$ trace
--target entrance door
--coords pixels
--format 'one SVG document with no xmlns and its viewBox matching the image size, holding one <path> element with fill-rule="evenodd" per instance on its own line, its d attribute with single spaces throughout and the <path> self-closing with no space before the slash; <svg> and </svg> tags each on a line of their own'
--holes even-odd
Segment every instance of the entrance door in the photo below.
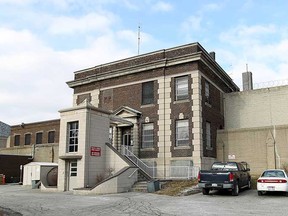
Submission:
<svg viewBox="0 0 288 216">
<path fill-rule="evenodd" d="M 122 146 L 126 148 L 128 148 L 128 150 L 132 152 L 132 147 L 131 132 L 131 128 L 123 128 L 122 135 Z M 122 149 L 124 149 L 123 147 Z M 123 150 L 122 152 L 124 152 Z"/>
<path fill-rule="evenodd" d="M 72 188 L 77 188 L 77 160 L 71 160 L 73 161 L 69 161 L 68 164 L 69 169 L 68 174 L 68 178 L 67 187 L 69 191 L 72 190 L 74 189 Z"/>
</svg>

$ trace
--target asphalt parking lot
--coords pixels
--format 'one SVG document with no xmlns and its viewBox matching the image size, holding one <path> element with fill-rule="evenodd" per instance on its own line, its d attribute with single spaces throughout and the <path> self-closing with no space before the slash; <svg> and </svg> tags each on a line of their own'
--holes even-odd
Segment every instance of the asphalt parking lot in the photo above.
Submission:
<svg viewBox="0 0 288 216">
<path fill-rule="evenodd" d="M 58 193 L 42 192 L 37 189 L 31 189 L 25 188 L 19 185 L 0 185 L 0 207 L 10 210 L 10 214 L 4 214 L 0 212 L 0 216 L 5 215 L 28 215 L 26 216 L 37 215 L 45 216 L 52 215 L 67 215 L 71 216 L 78 215 L 121 216 L 130 216 L 134 215 L 141 216 L 156 215 L 161 216 L 165 215 L 169 216 L 176 215 L 243 215 L 287 215 L 288 209 L 287 201 L 288 197 L 281 194 L 269 195 L 258 197 L 256 190 L 248 190 L 241 192 L 236 198 L 227 193 L 216 193 L 211 195 L 205 196 L 200 193 L 188 196 L 174 197 L 167 196 L 148 193 L 126 193 L 106 195 L 87 196 L 75 195 L 70 192 L 56 192 Z"/>
</svg>

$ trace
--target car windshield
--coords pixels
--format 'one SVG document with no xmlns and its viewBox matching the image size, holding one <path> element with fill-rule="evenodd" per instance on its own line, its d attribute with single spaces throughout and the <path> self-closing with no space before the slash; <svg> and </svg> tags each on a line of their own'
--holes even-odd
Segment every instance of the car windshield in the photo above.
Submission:
<svg viewBox="0 0 288 216">
<path fill-rule="evenodd" d="M 285 176 L 283 171 L 278 171 L 280 170 L 276 171 L 278 170 L 267 170 L 269 171 L 265 171 L 262 175 L 261 177 L 282 177 L 284 178 Z"/>
<path fill-rule="evenodd" d="M 212 170 L 218 170 L 231 171 L 229 170 L 233 171 L 237 171 L 238 170 L 237 165 L 236 163 L 214 163 L 212 166 Z"/>
</svg>

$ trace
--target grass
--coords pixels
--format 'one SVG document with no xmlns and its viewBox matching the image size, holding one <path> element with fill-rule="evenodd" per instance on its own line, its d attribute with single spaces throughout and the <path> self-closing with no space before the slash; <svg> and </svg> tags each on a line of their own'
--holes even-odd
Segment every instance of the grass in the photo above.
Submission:
<svg viewBox="0 0 288 216">
<path fill-rule="evenodd" d="M 193 186 L 197 185 L 198 183 L 197 179 L 192 179 L 194 180 L 175 180 L 166 182 L 163 186 L 162 184 L 162 189 L 154 193 L 156 193 L 156 194 L 172 196 L 178 196 L 183 191 L 186 189 L 190 188 Z M 251 189 L 257 189 L 257 182 L 258 176 L 252 176 L 251 179 Z"/>
<path fill-rule="evenodd" d="M 177 196 L 183 191 L 188 188 L 190 188 L 193 186 L 197 185 L 197 180 L 193 179 L 195 180 L 175 180 L 166 182 L 163 186 L 162 184 L 162 189 L 156 192 L 156 194 L 165 195 L 173 196 Z"/>
</svg>

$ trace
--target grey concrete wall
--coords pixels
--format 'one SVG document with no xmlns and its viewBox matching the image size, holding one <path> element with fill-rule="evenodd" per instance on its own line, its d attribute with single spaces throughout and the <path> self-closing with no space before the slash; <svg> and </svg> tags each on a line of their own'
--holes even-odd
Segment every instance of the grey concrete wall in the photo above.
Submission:
<svg viewBox="0 0 288 216">
<path fill-rule="evenodd" d="M 57 163 L 58 159 L 59 147 L 58 143 L 56 144 L 40 144 L 35 146 L 35 152 L 33 149 L 34 147 L 32 146 L 22 146 L 16 147 L 4 148 L 0 149 L 0 154 L 15 155 L 23 155 L 30 156 L 30 158 L 33 158 L 33 162 L 53 162 Z"/>
</svg>

